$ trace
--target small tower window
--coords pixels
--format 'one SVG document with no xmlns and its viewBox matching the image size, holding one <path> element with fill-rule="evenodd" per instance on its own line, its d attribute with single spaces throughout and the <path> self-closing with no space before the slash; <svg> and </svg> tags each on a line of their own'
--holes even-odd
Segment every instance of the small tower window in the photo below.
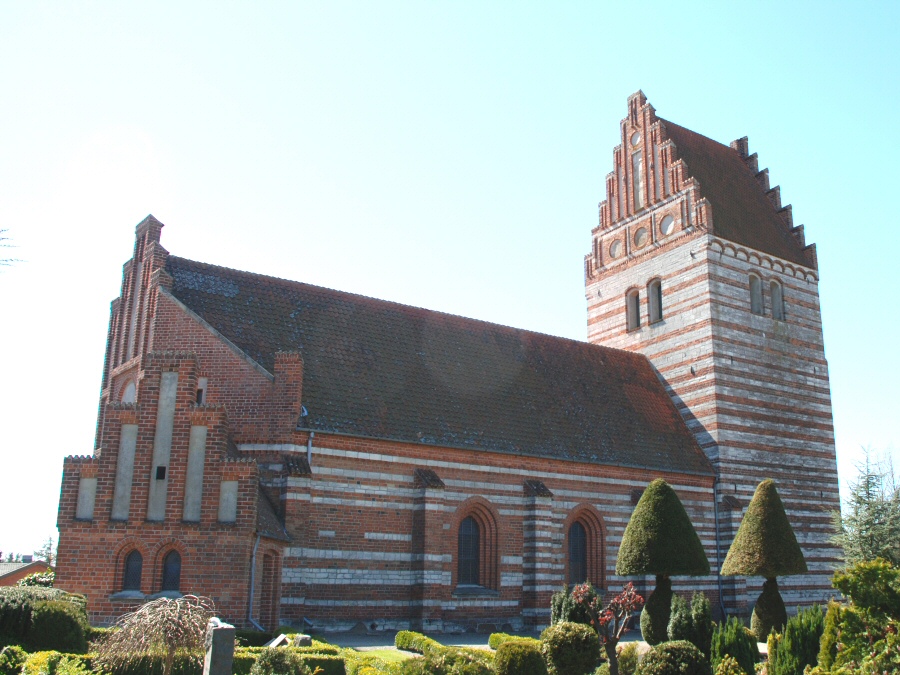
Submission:
<svg viewBox="0 0 900 675">
<path fill-rule="evenodd" d="M 763 315 L 763 306 L 762 287 L 760 278 L 758 276 L 751 274 L 749 278 L 749 283 L 751 310 L 752 314 Z"/>
<path fill-rule="evenodd" d="M 662 295 L 661 282 L 658 278 L 651 281 L 648 285 L 649 323 L 653 324 L 662 321 L 663 317 L 662 304 Z"/>
<path fill-rule="evenodd" d="M 207 378 L 203 377 L 198 379 L 196 395 L 196 405 L 202 405 L 205 403 L 207 386 L 208 382 Z"/>
<path fill-rule="evenodd" d="M 772 315 L 773 319 L 783 321 L 785 318 L 783 291 L 781 284 L 777 281 L 773 280 L 770 285 L 770 293 L 772 308 Z"/>
<path fill-rule="evenodd" d="M 636 289 L 631 289 L 626 294 L 626 318 L 627 330 L 631 331 L 640 328 L 640 304 L 639 291 Z"/>
<path fill-rule="evenodd" d="M 179 591 L 180 584 L 181 564 L 181 557 L 179 553 L 173 550 L 168 553 L 163 560 L 162 591 Z"/>
<path fill-rule="evenodd" d="M 576 521 L 569 529 L 568 538 L 568 561 L 569 565 L 568 570 L 568 583 L 571 585 L 584 583 L 588 581 L 587 538 L 587 534 L 585 528 L 581 523 Z"/>
<path fill-rule="evenodd" d="M 126 556 L 124 565 L 122 591 L 140 591 L 141 586 L 142 566 L 142 556 L 139 551 L 133 550 Z"/>
</svg>

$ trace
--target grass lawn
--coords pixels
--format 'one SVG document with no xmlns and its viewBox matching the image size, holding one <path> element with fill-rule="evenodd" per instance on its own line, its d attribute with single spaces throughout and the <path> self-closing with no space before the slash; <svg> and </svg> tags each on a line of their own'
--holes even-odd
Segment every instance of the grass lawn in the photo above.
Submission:
<svg viewBox="0 0 900 675">
<path fill-rule="evenodd" d="M 386 662 L 399 662 L 411 658 L 411 655 L 407 654 L 407 653 L 392 649 L 377 649 L 373 650 L 367 650 L 360 652 L 369 655 L 374 655 Z"/>
</svg>

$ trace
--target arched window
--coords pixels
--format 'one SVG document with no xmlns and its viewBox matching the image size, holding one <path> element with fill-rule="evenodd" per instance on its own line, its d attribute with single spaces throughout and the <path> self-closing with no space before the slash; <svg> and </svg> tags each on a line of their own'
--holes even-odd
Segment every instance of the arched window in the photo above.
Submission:
<svg viewBox="0 0 900 675">
<path fill-rule="evenodd" d="M 626 318 L 627 330 L 637 330 L 640 326 L 640 304 L 639 291 L 636 289 L 631 289 L 626 294 Z"/>
<path fill-rule="evenodd" d="M 566 580 L 571 585 L 589 582 L 599 589 L 605 588 L 606 571 L 605 566 L 604 529 L 602 518 L 598 511 L 591 504 L 582 504 L 573 510 L 566 522 L 566 539 L 565 543 L 566 559 Z"/>
<path fill-rule="evenodd" d="M 770 284 L 770 293 L 772 308 L 772 315 L 773 319 L 784 321 L 785 317 L 783 291 L 781 284 L 777 281 L 773 280 Z"/>
<path fill-rule="evenodd" d="M 134 381 L 129 381 L 124 388 L 121 397 L 121 403 L 134 403 L 136 400 L 136 386 Z"/>
<path fill-rule="evenodd" d="M 163 559 L 162 582 L 162 591 L 180 591 L 181 557 L 179 553 L 173 550 L 168 553 Z"/>
<path fill-rule="evenodd" d="M 752 314 L 763 315 L 763 301 L 761 279 L 752 273 L 749 278 L 749 284 L 751 307 Z"/>
<path fill-rule="evenodd" d="M 577 521 L 570 526 L 568 534 L 568 582 L 570 585 L 583 583 L 588 581 L 587 566 L 587 533 L 583 524 Z"/>
<path fill-rule="evenodd" d="M 481 585 L 480 570 L 480 539 L 481 535 L 479 525 L 472 516 L 467 516 L 460 524 L 458 536 L 458 585 Z"/>
<path fill-rule="evenodd" d="M 663 320 L 662 301 L 662 295 L 661 280 L 655 279 L 649 283 L 647 288 L 649 309 L 649 323 L 651 324 L 659 322 Z"/>
<path fill-rule="evenodd" d="M 133 550 L 126 556 L 124 565 L 122 591 L 141 591 L 142 564 L 142 555 L 138 550 Z"/>
</svg>

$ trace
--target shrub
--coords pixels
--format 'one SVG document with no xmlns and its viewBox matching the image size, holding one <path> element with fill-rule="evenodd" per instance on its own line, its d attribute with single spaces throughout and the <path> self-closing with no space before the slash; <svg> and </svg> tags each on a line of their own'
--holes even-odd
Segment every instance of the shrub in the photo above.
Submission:
<svg viewBox="0 0 900 675">
<path fill-rule="evenodd" d="M 768 578 L 763 585 L 763 591 L 757 599 L 751 618 L 751 630 L 756 638 L 757 642 L 765 642 L 772 631 L 779 632 L 783 631 L 787 621 L 787 614 L 785 605 L 778 589 L 776 578 Z"/>
<path fill-rule="evenodd" d="M 32 586 L 52 588 L 55 581 L 55 574 L 53 570 L 47 570 L 43 572 L 38 572 L 28 575 L 17 582 L 17 586 L 23 586 L 27 587 Z"/>
<path fill-rule="evenodd" d="M 673 594 L 670 606 L 670 617 L 667 629 L 668 641 L 688 640 L 693 643 L 694 639 L 694 635 L 691 612 L 688 603 L 679 595 Z"/>
<path fill-rule="evenodd" d="M 553 594 L 551 598 L 551 625 L 562 622 L 571 622 L 591 625 L 591 618 L 583 603 L 575 600 L 571 591 L 568 587 L 564 585 L 563 589 Z M 589 588 L 585 595 L 588 603 L 599 597 L 592 585 L 588 584 Z"/>
<path fill-rule="evenodd" d="M 619 652 L 618 657 L 619 675 L 634 675 L 637 669 L 640 659 L 638 643 L 634 642 L 628 642 Z"/>
<path fill-rule="evenodd" d="M 755 675 L 752 673 L 745 673 L 741 668 L 737 661 L 732 656 L 725 656 L 719 663 L 715 671 L 715 675 Z"/>
<path fill-rule="evenodd" d="M 421 654 L 425 654 L 432 649 L 441 649 L 443 645 L 420 633 L 409 631 L 399 631 L 395 637 L 395 647 L 402 650 L 416 652 Z"/>
<path fill-rule="evenodd" d="M 725 622 L 718 625 L 713 632 L 711 643 L 711 661 L 712 667 L 717 669 L 720 662 L 726 656 L 730 656 L 736 660 L 743 671 L 749 675 L 755 673 L 755 664 L 759 659 L 759 654 L 756 639 L 737 618 L 732 616 Z"/>
<path fill-rule="evenodd" d="M 0 650 L 0 675 L 16 675 L 20 672 L 27 657 L 26 652 L 20 647 L 16 645 L 10 645 Z"/>
<path fill-rule="evenodd" d="M 250 675 L 312 675 L 310 670 L 293 649 L 287 648 L 265 648 L 257 657 L 250 671 Z"/>
<path fill-rule="evenodd" d="M 768 659 L 768 675 L 802 675 L 806 666 L 816 666 L 817 659 L 824 623 L 820 606 L 815 606 L 809 609 L 799 611 L 797 615 L 788 620 L 783 636 L 778 636 L 774 641 L 770 635 Z"/>
<path fill-rule="evenodd" d="M 659 645 L 650 650 L 641 661 L 636 671 L 637 675 L 712 675 L 709 663 L 696 646 L 687 641 L 671 641 Z"/>
<path fill-rule="evenodd" d="M 581 675 L 593 672 L 597 664 L 599 656 L 599 644 L 596 633 L 589 627 L 582 624 L 571 622 L 561 622 L 549 627 L 542 632 L 543 651 L 548 667 L 548 671 L 553 675 Z"/>
<path fill-rule="evenodd" d="M 538 641 L 527 642 L 523 640 L 517 641 L 506 641 L 499 646 L 494 661 L 494 668 L 497 675 L 547 675 L 548 671 L 539 647 L 533 643 Z"/>
<path fill-rule="evenodd" d="M 610 666 L 608 662 L 604 662 L 599 666 L 594 671 L 593 675 L 610 675 Z"/>
<path fill-rule="evenodd" d="M 540 650 L 541 645 L 540 640 L 525 636 L 520 636 L 503 633 L 492 633 L 489 638 L 489 645 L 492 649 L 496 650 L 504 643 L 513 641 L 524 642 L 532 644 Z"/>
<path fill-rule="evenodd" d="M 62 600 L 49 600 L 36 604 L 32 612 L 31 627 L 27 643 L 30 650 L 38 651 L 51 649 L 71 653 L 84 653 L 87 649 L 87 641 L 85 636 L 89 626 L 86 615 L 78 605 Z"/>
<path fill-rule="evenodd" d="M 31 650 L 54 649 L 73 651 L 85 651 L 84 633 L 88 627 L 85 597 L 71 594 L 58 589 L 30 586 L 28 587 L 0 587 L 0 647 L 13 644 L 23 646 Z M 80 627 L 81 639 L 77 639 L 78 628 L 61 632 L 58 641 L 56 632 L 57 612 L 65 615 L 57 618 L 61 627 L 70 623 L 73 618 Z M 43 628 L 36 632 L 34 628 L 34 613 L 48 603 L 54 603 L 40 613 L 45 626 L 50 625 L 50 632 Z"/>
<path fill-rule="evenodd" d="M 408 659 L 400 663 L 397 669 L 397 675 L 429 675 L 425 670 L 425 659 L 421 657 L 416 657 L 414 658 Z"/>
<path fill-rule="evenodd" d="M 694 636 L 692 641 L 704 655 L 708 660 L 710 657 L 710 650 L 713 627 L 712 614 L 709 600 L 703 592 L 695 592 L 692 598 L 691 607 L 691 613 L 693 630 Z"/>
<path fill-rule="evenodd" d="M 837 650 L 841 617 L 841 604 L 833 600 L 829 602 L 823 624 L 823 632 L 820 642 L 820 647 L 817 659 L 817 664 L 826 670 L 831 669 L 837 654 Z"/>
<path fill-rule="evenodd" d="M 432 675 L 494 675 L 492 654 L 483 650 L 439 646 L 436 648 L 430 648 L 425 656 L 423 672 Z"/>
<path fill-rule="evenodd" d="M 668 638 L 668 630 L 672 601 L 671 580 L 667 577 L 657 577 L 657 584 L 655 589 L 648 598 L 640 617 L 640 624 L 643 639 L 650 645 L 656 645 L 665 642 Z"/>
</svg>

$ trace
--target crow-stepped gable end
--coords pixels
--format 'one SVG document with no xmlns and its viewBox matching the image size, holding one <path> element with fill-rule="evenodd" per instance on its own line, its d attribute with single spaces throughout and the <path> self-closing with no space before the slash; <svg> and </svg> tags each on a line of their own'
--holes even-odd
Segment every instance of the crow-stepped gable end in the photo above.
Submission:
<svg viewBox="0 0 900 675">
<path fill-rule="evenodd" d="M 640 91 L 628 98 L 628 115 L 621 123 L 621 143 L 614 151 L 613 171 L 606 177 L 607 199 L 600 204 L 600 223 L 592 232 L 592 249 L 585 259 L 589 342 L 641 353 L 650 359 L 685 421 L 716 470 L 719 547 L 708 556 L 712 564 L 723 560 L 758 483 L 773 477 L 812 573 L 787 578 L 782 588 L 788 607 L 827 599 L 838 552 L 831 543 L 830 513 L 840 507 L 827 364 L 825 357 L 818 293 L 819 274 L 814 245 L 806 244 L 802 226 L 793 226 L 790 206 L 781 206 L 780 190 L 769 186 L 768 170 L 759 170 L 756 154 L 750 154 L 747 137 L 724 145 L 659 117 Z M 739 608 L 754 600 L 741 577 L 722 580 L 724 605 Z"/>
<path fill-rule="evenodd" d="M 743 582 L 714 576 L 761 471 L 775 478 L 813 574 L 784 581 L 787 601 L 823 600 L 819 578 L 832 560 L 822 525 L 837 497 L 826 368 L 821 348 L 814 259 L 741 143 L 732 149 L 659 119 L 640 93 L 632 97 L 587 268 L 589 341 L 578 342 L 171 256 L 160 244 L 162 224 L 150 215 L 137 226 L 133 256 L 124 266 L 120 297 L 112 302 L 94 456 L 65 459 L 59 513 L 59 586 L 86 595 L 93 622 L 108 623 L 153 596 L 193 593 L 212 597 L 220 616 L 240 626 L 338 628 L 453 630 L 489 625 L 540 626 L 548 624 L 551 594 L 565 583 L 587 582 L 614 593 L 626 579 L 616 575 L 616 552 L 638 496 L 652 479 L 664 479 L 678 496 L 705 549 L 714 574 L 674 582 L 706 591 L 716 606 L 747 604 Z M 824 510 L 809 509 L 814 496 Z"/>
</svg>

